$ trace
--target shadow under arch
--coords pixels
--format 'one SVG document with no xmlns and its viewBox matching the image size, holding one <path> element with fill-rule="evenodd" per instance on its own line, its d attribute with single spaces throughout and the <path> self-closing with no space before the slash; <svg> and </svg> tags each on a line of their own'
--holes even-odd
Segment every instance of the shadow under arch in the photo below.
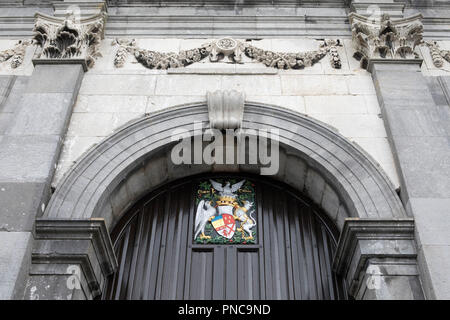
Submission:
<svg viewBox="0 0 450 320">
<path fill-rule="evenodd" d="M 223 166 L 193 165 L 176 166 L 170 163 L 171 136 L 175 129 L 183 128 L 194 134 L 192 126 L 195 121 L 209 122 L 207 107 L 205 103 L 183 105 L 155 113 L 135 121 L 120 129 L 102 142 L 89 150 L 66 174 L 54 193 L 42 218 L 47 219 L 66 219 L 70 220 L 96 218 L 104 218 L 109 229 L 119 220 L 122 213 L 142 196 L 165 183 L 187 176 L 211 171 L 228 170 L 254 173 L 255 168 L 248 165 L 227 167 Z M 280 107 L 249 102 L 245 104 L 242 129 L 278 129 L 280 142 L 280 170 L 273 178 L 284 182 L 307 195 L 322 208 L 341 231 L 345 217 L 377 219 L 390 219 L 407 218 L 405 211 L 391 183 L 380 167 L 366 153 L 339 134 L 325 125 L 304 115 Z"/>
</svg>

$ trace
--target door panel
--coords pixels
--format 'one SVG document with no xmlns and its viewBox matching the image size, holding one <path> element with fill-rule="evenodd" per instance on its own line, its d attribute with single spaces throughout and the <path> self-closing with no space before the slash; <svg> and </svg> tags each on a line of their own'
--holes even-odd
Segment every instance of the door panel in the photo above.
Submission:
<svg viewBox="0 0 450 320">
<path fill-rule="evenodd" d="M 112 234 L 120 268 L 107 284 L 103 299 L 345 299 L 345 291 L 341 281 L 332 273 L 331 264 L 336 245 L 336 239 L 332 227 L 315 207 L 285 186 L 250 178 L 255 184 L 257 242 L 253 244 L 207 244 L 194 242 L 195 197 L 200 180 L 196 179 L 167 186 L 149 195 L 125 215 Z"/>
</svg>

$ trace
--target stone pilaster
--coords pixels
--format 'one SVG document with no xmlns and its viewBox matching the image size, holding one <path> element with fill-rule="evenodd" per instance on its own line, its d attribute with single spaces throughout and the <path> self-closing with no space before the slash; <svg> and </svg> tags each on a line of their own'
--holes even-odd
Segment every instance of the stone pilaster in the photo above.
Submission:
<svg viewBox="0 0 450 320">
<path fill-rule="evenodd" d="M 450 299 L 450 277 L 446 271 L 450 269 L 450 236 L 448 231 L 450 227 L 449 209 L 450 205 L 450 168 L 449 164 L 450 154 L 448 130 L 450 123 L 447 117 L 443 117 L 433 98 L 426 79 L 421 72 L 420 63 L 413 61 L 406 61 L 394 63 L 378 60 L 372 62 L 370 69 L 372 73 L 376 90 L 389 140 L 394 154 L 401 184 L 401 198 L 409 215 L 415 218 L 420 268 L 427 298 Z"/>
<path fill-rule="evenodd" d="M 416 51 L 418 45 L 423 44 L 422 35 L 423 29 L 420 15 L 402 19 L 393 20 L 388 16 L 384 16 L 378 21 L 373 21 L 352 12 L 349 17 L 352 27 L 353 42 L 356 52 L 355 57 L 360 59 L 362 67 L 368 69 L 372 74 L 386 129 L 401 183 L 400 196 L 409 216 L 413 217 L 416 225 L 415 234 L 418 247 L 418 264 L 424 291 L 427 298 L 450 299 L 450 277 L 444 270 L 450 269 L 450 237 L 448 231 L 450 227 L 450 220 L 448 216 L 450 205 L 450 167 L 448 163 L 450 156 L 448 129 L 450 125 L 448 118 L 443 116 L 434 100 L 426 79 L 421 72 L 422 61 Z"/>
<path fill-rule="evenodd" d="M 50 185 L 62 145 L 63 137 L 66 132 L 72 109 L 80 86 L 84 71 L 80 64 L 74 65 L 37 65 L 31 76 L 19 102 L 14 108 L 14 113 L 0 141 L 0 205 L 1 209 L 0 222 L 2 236 L 2 247 L 7 248 L 15 253 L 12 258 L 6 250 L 4 257 L 0 251 L 0 261 L 6 261 L 5 268 L 11 263 L 15 264 L 16 273 L 12 274 L 0 267 L 0 297 L 4 299 L 21 298 L 20 289 L 14 289 L 25 282 L 23 276 L 27 274 L 27 269 L 31 259 L 29 249 L 33 239 L 31 232 L 35 217 L 41 215 L 45 209 L 50 195 Z M 16 246 L 19 241 L 21 246 Z M 7 283 L 2 281 L 8 279 Z"/>
<path fill-rule="evenodd" d="M 36 218 L 43 214 L 50 197 L 50 186 L 72 111 L 84 73 L 92 63 L 97 53 L 97 46 L 102 36 L 105 17 L 103 13 L 93 17 L 84 19 L 78 22 L 69 17 L 62 19 L 36 14 L 34 42 L 41 47 L 34 60 L 35 68 L 16 105 L 9 106 L 14 112 L 0 140 L 0 235 L 2 251 L 0 249 L 0 299 L 19 299 L 23 298 L 25 284 L 28 276 L 31 259 L 31 249 L 33 245 L 33 225 Z"/>
<path fill-rule="evenodd" d="M 423 294 L 418 273 L 416 260 L 417 254 L 414 239 L 414 223 L 412 219 L 390 220 L 346 219 L 340 239 L 334 261 L 334 270 L 344 278 L 347 284 L 349 294 L 357 299 L 368 300 L 381 300 L 388 299 L 403 300 L 423 299 Z"/>
</svg>

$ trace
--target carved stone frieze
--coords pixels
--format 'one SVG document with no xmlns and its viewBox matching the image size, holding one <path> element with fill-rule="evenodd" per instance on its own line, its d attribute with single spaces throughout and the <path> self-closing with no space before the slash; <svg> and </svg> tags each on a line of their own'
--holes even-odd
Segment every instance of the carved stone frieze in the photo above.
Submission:
<svg viewBox="0 0 450 320">
<path fill-rule="evenodd" d="M 433 63 L 437 68 L 441 68 L 444 64 L 444 60 L 445 60 L 450 63 L 450 50 L 443 50 L 441 49 L 436 41 L 432 41 L 432 42 L 427 41 L 425 43 L 429 49 L 433 62 Z"/>
<path fill-rule="evenodd" d="M 423 26 L 421 21 L 422 17 L 420 14 L 415 15 L 408 18 L 392 20 L 388 14 L 383 14 L 380 19 L 374 20 L 351 12 L 349 16 L 352 30 L 353 45 L 356 52 L 354 57 L 361 61 L 361 68 L 367 68 L 369 60 L 374 59 L 418 59 L 418 54 L 416 51 L 416 47 L 422 44 L 422 40 Z"/>
<path fill-rule="evenodd" d="M 114 63 L 116 67 L 122 67 L 128 54 L 133 54 L 138 62 L 148 68 L 155 69 L 163 69 L 184 67 L 209 57 L 210 62 L 216 62 L 226 58 L 233 63 L 242 63 L 242 53 L 250 58 L 258 61 L 269 67 L 281 69 L 300 69 L 306 67 L 311 66 L 321 60 L 324 56 L 329 55 L 332 67 L 339 69 L 341 66 L 341 62 L 337 47 L 342 45 L 339 40 L 321 40 L 318 50 L 294 53 L 287 53 L 264 50 L 238 40 L 227 37 L 206 43 L 199 47 L 174 53 L 173 52 L 165 53 L 139 48 L 136 44 L 135 40 L 117 39 L 111 43 L 119 46 L 115 56 Z"/>
<path fill-rule="evenodd" d="M 261 62 L 267 66 L 282 69 L 300 69 L 314 65 L 330 52 L 331 67 L 339 69 L 341 66 L 340 58 L 336 47 L 341 45 L 339 40 L 322 40 L 318 50 L 294 53 L 272 52 L 274 51 L 263 50 L 250 45 L 246 46 L 245 50 L 245 54 L 251 58 Z"/>
<path fill-rule="evenodd" d="M 15 44 L 14 48 L 5 50 L 4 51 L 0 51 L 0 63 L 11 60 L 10 61 L 11 65 L 12 68 L 16 68 L 20 66 L 22 64 L 25 54 L 26 48 L 30 45 L 32 44 L 32 40 L 20 40 Z"/>
<path fill-rule="evenodd" d="M 35 16 L 35 25 L 33 30 L 34 34 L 33 38 L 36 44 L 42 48 L 39 56 L 36 60 L 79 59 L 85 61 L 87 67 L 92 67 L 96 58 L 100 56 L 99 45 L 104 36 L 104 27 L 106 20 L 106 13 L 103 12 L 88 18 L 76 19 L 75 15 L 71 14 L 63 18 L 52 17 L 38 13 Z"/>
</svg>

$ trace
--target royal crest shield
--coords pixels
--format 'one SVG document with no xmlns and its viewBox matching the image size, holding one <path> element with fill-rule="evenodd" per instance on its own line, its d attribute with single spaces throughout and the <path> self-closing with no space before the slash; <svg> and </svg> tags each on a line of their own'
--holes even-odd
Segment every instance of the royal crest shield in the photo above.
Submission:
<svg viewBox="0 0 450 320">
<path fill-rule="evenodd" d="M 216 217 L 212 219 L 211 223 L 214 228 L 217 232 L 219 234 L 224 237 L 228 239 L 232 238 L 236 230 L 236 225 L 235 220 L 232 215 L 228 214 L 223 214 L 221 215 Z"/>
<path fill-rule="evenodd" d="M 199 184 L 196 200 L 196 211 L 194 225 L 194 242 L 197 244 L 253 244 L 257 243 L 257 229 L 255 195 L 255 186 L 253 182 L 245 179 L 237 179 L 233 178 L 227 179 L 218 178 L 216 179 L 206 179 Z"/>
</svg>

